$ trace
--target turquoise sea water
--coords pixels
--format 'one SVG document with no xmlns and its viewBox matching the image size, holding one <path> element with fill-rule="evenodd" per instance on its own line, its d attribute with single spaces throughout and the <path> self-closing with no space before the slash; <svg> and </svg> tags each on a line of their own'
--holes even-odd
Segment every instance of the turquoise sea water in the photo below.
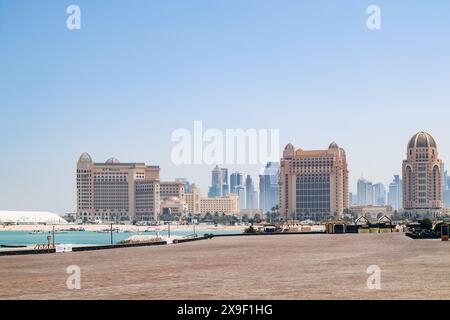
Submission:
<svg viewBox="0 0 450 320">
<path fill-rule="evenodd" d="M 110 244 L 110 233 L 101 233 L 89 231 L 67 231 L 69 232 L 55 234 L 55 243 L 66 244 Z M 44 244 L 48 243 L 47 236 L 52 234 L 50 233 L 36 234 L 30 234 L 26 231 L 0 231 L 0 245 L 25 245 Z M 113 242 L 117 243 L 133 235 L 137 235 L 138 234 L 151 236 L 156 235 L 156 232 L 143 232 L 139 233 L 133 232 L 113 232 Z M 196 232 L 199 237 L 206 233 L 219 234 L 225 234 L 240 233 L 237 231 L 223 231 L 197 230 Z M 193 231 L 182 231 L 172 230 L 171 235 L 182 237 L 192 235 Z M 163 237 L 168 235 L 167 231 L 163 231 L 158 234 Z"/>
</svg>

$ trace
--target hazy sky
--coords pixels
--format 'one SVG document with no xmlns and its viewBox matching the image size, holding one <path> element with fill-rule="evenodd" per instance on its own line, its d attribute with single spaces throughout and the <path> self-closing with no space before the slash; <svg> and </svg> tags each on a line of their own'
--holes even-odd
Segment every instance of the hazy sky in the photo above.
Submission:
<svg viewBox="0 0 450 320">
<path fill-rule="evenodd" d="M 409 138 L 417 131 L 429 131 L 437 141 L 441 159 L 450 163 L 450 1 L 304 0 L 287 1 L 273 0 L 150 0 L 146 1 L 56 0 L 0 0 L 0 209 L 27 210 L 47 210 L 61 213 L 74 211 L 76 205 L 75 180 L 76 160 L 85 150 L 98 162 L 113 156 L 124 162 L 136 161 L 161 165 L 163 180 L 185 177 L 199 185 L 206 194 L 212 166 L 200 165 L 175 166 L 171 160 L 171 133 L 178 128 L 193 130 L 193 120 L 202 120 L 205 128 L 280 129 L 280 148 L 289 142 L 304 149 L 325 149 L 333 139 L 347 151 L 352 191 L 356 190 L 356 180 L 363 174 L 367 179 L 388 184 L 394 174 L 399 174 Z M 382 30 L 368 30 L 366 8 L 374 3 L 381 8 Z M 66 9 L 72 3 L 81 7 L 81 30 L 68 30 Z M 256 177 L 260 170 L 260 166 L 246 166 L 239 169 Z"/>
</svg>

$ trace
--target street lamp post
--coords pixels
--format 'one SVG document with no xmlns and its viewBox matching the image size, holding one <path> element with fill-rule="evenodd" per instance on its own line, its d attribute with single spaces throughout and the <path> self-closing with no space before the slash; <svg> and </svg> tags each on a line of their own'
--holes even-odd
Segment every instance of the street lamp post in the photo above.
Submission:
<svg viewBox="0 0 450 320">
<path fill-rule="evenodd" d="M 53 248 L 55 248 L 55 227 L 53 224 L 52 234 Z"/>
</svg>

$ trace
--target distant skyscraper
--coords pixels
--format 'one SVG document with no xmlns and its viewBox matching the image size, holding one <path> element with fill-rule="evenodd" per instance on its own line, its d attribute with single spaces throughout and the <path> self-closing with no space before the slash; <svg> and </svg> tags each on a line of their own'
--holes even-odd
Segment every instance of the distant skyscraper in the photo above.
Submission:
<svg viewBox="0 0 450 320">
<path fill-rule="evenodd" d="M 253 209 L 259 209 L 259 195 L 258 191 L 254 190 L 253 193 L 252 199 L 253 203 Z"/>
<path fill-rule="evenodd" d="M 238 186 L 236 189 L 236 193 L 239 197 L 239 201 L 240 207 L 241 209 L 245 209 L 247 208 L 246 201 L 246 192 L 245 187 L 241 186 Z"/>
<path fill-rule="evenodd" d="M 402 206 L 402 181 L 399 176 L 400 175 L 394 175 L 394 177 L 393 181 L 389 184 L 388 199 L 388 204 L 391 205 L 394 210 L 398 210 L 403 207 Z"/>
<path fill-rule="evenodd" d="M 246 193 L 246 209 L 253 209 L 255 208 L 254 201 L 254 193 L 255 189 L 254 188 L 254 184 L 252 179 L 250 175 L 247 175 L 245 183 Z"/>
<path fill-rule="evenodd" d="M 326 150 L 309 150 L 295 149 L 292 144 L 288 144 L 283 151 L 283 157 L 280 164 L 280 214 L 296 215 L 300 219 L 308 218 L 317 220 L 331 216 L 341 217 L 346 209 L 349 207 L 348 174 L 347 164 L 345 151 L 333 141 Z"/>
<path fill-rule="evenodd" d="M 358 180 L 357 185 L 358 205 L 364 206 L 365 205 L 373 205 L 373 187 L 372 182 L 368 181 L 362 177 Z"/>
<path fill-rule="evenodd" d="M 443 186 L 443 196 L 444 206 L 448 208 L 449 206 L 450 208 L 450 178 L 448 175 L 447 171 L 444 171 Z"/>
<path fill-rule="evenodd" d="M 423 214 L 439 215 L 442 211 L 443 204 L 442 197 L 442 162 L 438 157 L 437 145 L 432 136 L 424 132 L 419 132 L 412 137 L 409 142 L 407 148 L 407 159 L 403 161 L 403 207 L 406 213 L 412 215 L 425 215 Z"/>
<path fill-rule="evenodd" d="M 228 169 L 226 168 L 221 168 L 222 174 L 222 196 L 226 196 L 229 194 L 229 190 L 228 173 Z"/>
<path fill-rule="evenodd" d="M 382 206 L 386 205 L 386 190 L 383 184 L 381 183 L 377 183 L 373 185 L 373 204 L 378 206 Z"/>
<path fill-rule="evenodd" d="M 265 211 L 270 211 L 274 207 L 279 204 L 279 163 L 275 162 L 269 162 L 266 166 L 263 174 L 259 176 L 259 208 Z"/>
<path fill-rule="evenodd" d="M 223 196 L 224 186 L 224 173 L 225 173 L 224 169 L 220 168 L 216 165 L 216 167 L 212 170 L 211 177 L 211 185 L 208 193 L 208 197 L 219 197 Z"/>
<path fill-rule="evenodd" d="M 236 173 L 232 173 L 230 177 L 230 192 L 233 193 L 238 194 L 238 187 L 242 187 L 243 183 L 243 177 L 241 173 L 239 172 L 234 172 Z M 244 208 L 246 207 L 242 207 L 240 208 Z"/>
</svg>

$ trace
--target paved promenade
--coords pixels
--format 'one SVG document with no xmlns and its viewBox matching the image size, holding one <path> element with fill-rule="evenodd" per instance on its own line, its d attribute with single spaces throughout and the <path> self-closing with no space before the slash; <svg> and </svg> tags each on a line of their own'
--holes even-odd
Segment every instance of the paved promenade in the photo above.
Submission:
<svg viewBox="0 0 450 320">
<path fill-rule="evenodd" d="M 0 257 L 0 299 L 349 299 L 386 299 L 413 298 L 450 299 L 450 243 L 437 240 L 412 240 L 400 233 L 390 234 L 301 235 L 291 235 L 219 238 L 175 245 L 119 249 L 61 254 Z M 67 277 L 66 268 L 71 265 L 78 265 L 81 271 L 81 290 L 68 290 L 66 284 Z M 369 276 L 366 272 L 369 265 L 377 265 L 381 270 L 381 290 L 368 290 L 366 283 Z"/>
</svg>

